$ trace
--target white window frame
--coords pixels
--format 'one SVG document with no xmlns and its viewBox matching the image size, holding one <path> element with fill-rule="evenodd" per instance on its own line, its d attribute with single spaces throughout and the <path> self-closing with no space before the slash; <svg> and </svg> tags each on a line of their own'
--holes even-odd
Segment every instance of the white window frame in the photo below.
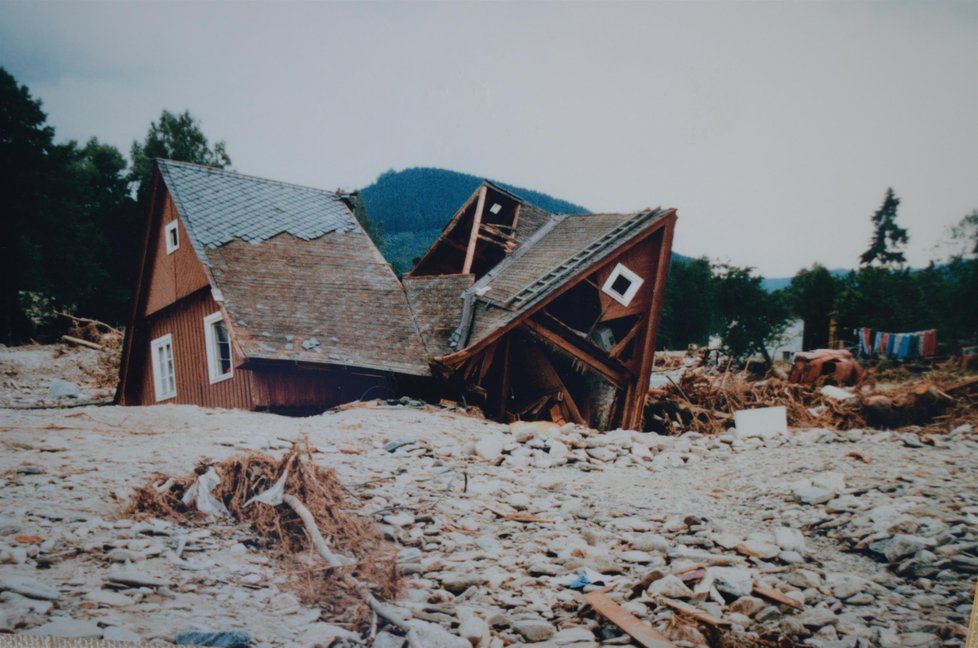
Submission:
<svg viewBox="0 0 978 648">
<path fill-rule="evenodd" d="M 602 287 L 602 291 L 624 306 L 629 306 L 640 288 L 644 281 L 640 276 L 621 263 L 618 263 Z M 623 277 L 631 282 L 628 288 L 624 293 L 620 293 L 613 289 L 613 286 L 619 277 Z"/>
<path fill-rule="evenodd" d="M 164 234 L 167 254 L 171 254 L 179 249 L 180 241 L 178 224 L 178 220 L 173 220 L 165 226 L 165 232 Z"/>
<path fill-rule="evenodd" d="M 203 318 L 203 321 L 209 380 L 211 384 L 223 381 L 232 378 L 233 374 L 233 354 L 231 365 L 226 373 L 220 373 L 220 360 L 218 354 L 217 343 L 217 339 L 214 333 L 215 328 L 215 324 L 223 324 L 230 337 L 230 332 L 224 321 L 223 314 L 219 311 Z"/>
<path fill-rule="evenodd" d="M 175 365 L 171 333 L 152 340 L 151 345 L 151 360 L 153 372 L 155 398 L 157 402 L 176 397 L 176 388 Z M 160 363 L 159 353 L 160 349 L 166 349 L 165 353 L 169 356 L 166 360 L 169 366 Z"/>
</svg>

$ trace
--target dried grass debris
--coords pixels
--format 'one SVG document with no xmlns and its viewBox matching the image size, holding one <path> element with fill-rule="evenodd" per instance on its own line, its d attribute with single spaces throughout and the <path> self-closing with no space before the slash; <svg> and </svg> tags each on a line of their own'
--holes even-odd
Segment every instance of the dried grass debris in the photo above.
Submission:
<svg viewBox="0 0 978 648">
<path fill-rule="evenodd" d="M 183 504 L 184 496 L 200 475 L 213 468 L 221 478 L 211 494 L 223 503 L 235 521 L 248 525 L 257 534 L 259 545 L 275 553 L 301 600 L 320 606 L 332 620 L 350 623 L 362 623 L 370 616 L 368 603 L 355 588 L 350 586 L 351 578 L 382 599 L 397 598 L 401 584 L 396 567 L 396 551 L 383 538 L 373 521 L 350 510 L 351 495 L 341 484 L 334 470 L 315 464 L 312 460 L 312 448 L 306 442 L 296 445 L 282 459 L 262 453 L 236 455 L 218 463 L 205 458 L 200 461 L 192 474 L 176 478 L 157 473 L 144 486 L 137 488 L 126 509 L 127 514 L 203 522 L 208 519 L 191 504 Z M 314 541 L 298 513 L 287 504 L 275 506 L 250 500 L 264 493 L 275 484 L 287 469 L 284 492 L 295 497 L 308 509 L 318 530 L 336 552 L 356 559 L 350 566 L 330 566 L 320 561 Z"/>
</svg>

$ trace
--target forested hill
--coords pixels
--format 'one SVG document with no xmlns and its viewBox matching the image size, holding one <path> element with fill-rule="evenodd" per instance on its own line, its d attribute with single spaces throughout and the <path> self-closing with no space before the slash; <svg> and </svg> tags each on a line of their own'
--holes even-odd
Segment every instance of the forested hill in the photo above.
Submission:
<svg viewBox="0 0 978 648">
<path fill-rule="evenodd" d="M 373 220 L 383 224 L 385 233 L 412 232 L 442 228 L 466 199 L 472 195 L 483 179 L 473 175 L 442 169 L 419 167 L 398 171 L 387 171 L 380 176 L 375 183 L 361 190 L 361 195 L 368 214 Z M 497 182 L 499 186 L 533 204 L 552 213 L 588 213 L 587 209 L 536 191 Z"/>
</svg>

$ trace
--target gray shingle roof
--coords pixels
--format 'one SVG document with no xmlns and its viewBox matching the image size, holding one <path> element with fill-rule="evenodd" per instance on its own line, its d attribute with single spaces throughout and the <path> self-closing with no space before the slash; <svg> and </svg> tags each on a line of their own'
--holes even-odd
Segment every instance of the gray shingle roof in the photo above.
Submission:
<svg viewBox="0 0 978 648">
<path fill-rule="evenodd" d="M 215 249 L 237 238 L 250 243 L 259 243 L 282 233 L 288 233 L 300 239 L 311 240 L 332 232 L 350 232 L 357 228 L 352 213 L 335 193 L 244 175 L 234 172 L 181 162 L 158 160 L 160 172 L 190 235 L 196 251 L 206 263 L 206 249 Z"/>
</svg>

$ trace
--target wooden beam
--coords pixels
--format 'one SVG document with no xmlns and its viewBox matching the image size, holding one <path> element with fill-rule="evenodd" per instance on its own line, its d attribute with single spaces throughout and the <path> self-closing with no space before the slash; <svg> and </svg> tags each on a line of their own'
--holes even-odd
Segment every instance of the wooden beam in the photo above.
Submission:
<svg viewBox="0 0 978 648">
<path fill-rule="evenodd" d="M 581 596 L 582 600 L 589 605 L 595 612 L 609 620 L 630 636 L 644 648 L 673 648 L 674 646 L 667 637 L 659 632 L 630 613 L 601 591 L 595 591 Z"/>
<path fill-rule="evenodd" d="M 462 274 L 470 274 L 474 257 L 477 243 L 478 235 L 481 225 L 485 204 L 487 192 L 487 187 L 484 183 L 480 190 L 467 250 L 466 255 L 462 269 Z"/>
<path fill-rule="evenodd" d="M 498 400 L 493 408 L 497 419 L 504 420 L 507 409 L 510 374 L 510 336 L 506 336 L 497 344 L 502 345 L 501 349 L 496 352 L 501 355 L 501 376 L 499 384 Z"/>
<path fill-rule="evenodd" d="M 660 320 L 670 261 L 675 218 L 665 220 L 658 246 L 658 256 L 649 315 L 646 321 L 645 332 L 640 343 L 642 348 L 639 357 L 637 379 L 627 390 L 620 426 L 625 429 L 639 429 L 643 417 L 652 365 L 657 330 Z"/>
<path fill-rule="evenodd" d="M 532 333 L 557 347 L 566 353 L 589 367 L 607 379 L 619 388 L 624 388 L 628 383 L 629 377 L 598 358 L 588 353 L 563 336 L 553 331 L 549 328 L 531 319 L 527 319 L 522 324 Z"/>
<path fill-rule="evenodd" d="M 640 329 L 645 323 L 645 321 L 641 319 L 636 322 L 625 336 L 621 340 L 617 342 L 609 352 L 609 356 L 616 359 L 624 350 L 630 341 L 636 336 Z"/>
</svg>

